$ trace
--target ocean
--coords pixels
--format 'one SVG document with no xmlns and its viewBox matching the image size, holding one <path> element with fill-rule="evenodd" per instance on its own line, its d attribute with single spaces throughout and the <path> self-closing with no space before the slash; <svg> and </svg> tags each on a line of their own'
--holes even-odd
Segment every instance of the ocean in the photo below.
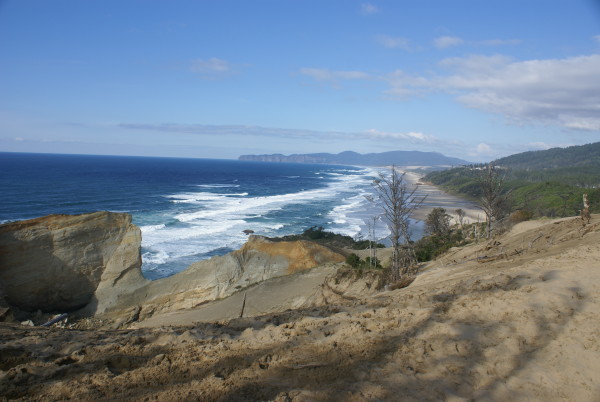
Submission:
<svg viewBox="0 0 600 402">
<path fill-rule="evenodd" d="M 229 160 L 12 153 L 0 153 L 0 223 L 33 218 L 51 214 L 75 214 L 104 210 L 130 213 L 142 232 L 143 275 L 150 279 L 166 277 L 181 271 L 194 262 L 230 252 L 241 247 L 247 239 L 246 230 L 270 237 L 299 233 L 312 226 L 322 226 L 327 230 L 355 237 L 368 238 L 367 222 L 382 212 L 364 198 L 373 192 L 371 184 L 379 169 L 348 166 L 249 162 Z M 383 222 L 378 222 L 375 236 L 383 239 L 388 233 Z"/>
</svg>

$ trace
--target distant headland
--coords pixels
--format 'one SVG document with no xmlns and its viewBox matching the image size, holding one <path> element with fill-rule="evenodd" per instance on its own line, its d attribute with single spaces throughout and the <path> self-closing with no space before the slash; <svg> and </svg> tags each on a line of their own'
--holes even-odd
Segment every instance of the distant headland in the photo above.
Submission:
<svg viewBox="0 0 600 402">
<path fill-rule="evenodd" d="M 302 154 L 284 155 L 280 154 L 258 155 L 241 155 L 238 159 L 241 161 L 250 161 L 271 162 L 294 163 L 340 164 L 345 165 L 378 166 L 394 165 L 409 166 L 453 166 L 470 164 L 470 162 L 457 158 L 446 156 L 438 152 L 406 151 L 392 151 L 380 153 L 374 153 L 362 154 L 351 151 L 346 151 L 337 154 L 323 153 Z"/>
</svg>

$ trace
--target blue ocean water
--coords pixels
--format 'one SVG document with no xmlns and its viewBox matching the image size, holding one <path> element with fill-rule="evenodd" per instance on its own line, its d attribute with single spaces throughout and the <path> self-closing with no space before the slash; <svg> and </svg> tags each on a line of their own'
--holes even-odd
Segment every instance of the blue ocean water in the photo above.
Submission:
<svg viewBox="0 0 600 402">
<path fill-rule="evenodd" d="M 104 210 L 132 213 L 133 220 L 142 230 L 142 254 L 144 275 L 151 279 L 169 276 L 184 269 L 193 262 L 238 249 L 247 239 L 243 231 L 248 229 L 265 236 L 279 236 L 301 232 L 309 227 L 317 225 L 332 231 L 352 236 L 367 236 L 366 221 L 380 212 L 364 198 L 372 192 L 371 183 L 377 173 L 376 169 L 344 166 L 247 162 L 223 160 L 109 156 L 0 153 L 0 223 L 60 213 L 73 214 Z M 380 238 L 388 234 L 382 223 L 377 231 Z"/>
</svg>

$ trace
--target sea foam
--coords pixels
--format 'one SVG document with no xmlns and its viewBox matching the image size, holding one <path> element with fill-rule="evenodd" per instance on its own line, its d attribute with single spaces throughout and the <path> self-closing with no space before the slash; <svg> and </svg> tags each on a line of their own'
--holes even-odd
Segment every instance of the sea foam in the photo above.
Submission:
<svg viewBox="0 0 600 402">
<path fill-rule="evenodd" d="M 182 270 L 187 263 L 240 248 L 247 239 L 244 230 L 251 230 L 258 234 L 269 236 L 278 236 L 301 232 L 313 224 L 347 235 L 355 236 L 365 229 L 364 217 L 371 206 L 364 196 L 369 192 L 374 171 L 370 169 L 329 172 L 323 172 L 319 177 L 327 177 L 327 185 L 323 187 L 281 194 L 252 196 L 243 190 L 244 184 L 228 185 L 213 184 L 196 186 L 203 191 L 169 194 L 164 196 L 178 207 L 171 216 L 172 222 L 167 225 L 148 225 L 142 227 L 143 236 L 144 262 L 146 270 L 160 269 L 161 264 L 177 265 Z M 286 177 L 287 181 L 298 178 Z M 235 192 L 224 192 L 228 188 Z"/>
</svg>

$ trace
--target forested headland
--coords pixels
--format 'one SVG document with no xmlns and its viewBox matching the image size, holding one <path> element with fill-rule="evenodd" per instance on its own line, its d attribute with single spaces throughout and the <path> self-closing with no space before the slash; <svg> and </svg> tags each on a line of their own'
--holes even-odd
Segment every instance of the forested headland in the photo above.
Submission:
<svg viewBox="0 0 600 402">
<path fill-rule="evenodd" d="M 511 210 L 518 211 L 524 217 L 560 217 L 577 215 L 582 208 L 582 195 L 588 194 L 591 212 L 600 212 L 600 142 L 586 145 L 520 153 L 490 162 L 496 167 L 503 170 L 505 177 L 502 190 L 510 193 Z M 486 164 L 464 166 L 428 174 L 424 179 L 452 193 L 459 194 L 477 200 L 483 195 L 480 183 L 482 172 Z"/>
</svg>

